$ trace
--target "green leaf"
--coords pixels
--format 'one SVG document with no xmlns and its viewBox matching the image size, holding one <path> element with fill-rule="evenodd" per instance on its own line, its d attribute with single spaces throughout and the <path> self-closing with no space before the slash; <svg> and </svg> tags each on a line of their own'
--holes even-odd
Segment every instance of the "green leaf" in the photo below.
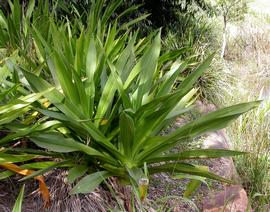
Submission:
<svg viewBox="0 0 270 212">
<path fill-rule="evenodd" d="M 167 121 L 168 120 L 181 116 L 180 115 L 185 113 L 190 110 L 195 106 L 193 105 L 192 105 L 196 99 L 195 94 L 196 96 L 197 90 L 198 89 L 191 89 L 185 96 L 181 98 L 181 99 L 177 104 L 169 113 L 166 117 Z"/>
<path fill-rule="evenodd" d="M 125 112 L 123 112 L 120 116 L 120 135 L 119 140 L 120 138 L 120 144 L 122 145 L 124 152 L 124 154 L 128 157 L 132 156 L 131 155 L 132 150 L 131 148 L 133 144 L 133 142 L 135 130 L 134 122 L 132 118 Z"/>
<path fill-rule="evenodd" d="M 190 179 L 190 181 L 187 185 L 183 195 L 186 198 L 190 198 L 191 195 L 199 188 L 202 183 L 206 184 L 208 187 L 207 181 L 206 183 L 205 177 L 196 176 L 194 175 L 182 174 L 178 174 L 174 176 L 173 175 L 173 179 Z M 204 170 L 208 171 L 208 167 L 202 166 L 199 167 L 203 170 Z"/>
<path fill-rule="evenodd" d="M 83 113 L 86 117 L 90 117 L 90 112 L 92 111 L 90 111 L 88 98 L 86 94 L 85 87 L 78 74 L 74 70 L 73 75 L 74 80 L 77 90 L 78 90 L 80 105 L 77 106 L 81 106 Z"/>
<path fill-rule="evenodd" d="M 85 176 L 84 178 L 80 180 L 76 186 L 70 191 L 70 194 L 87 193 L 93 192 L 96 187 L 107 178 L 111 176 L 109 172 L 105 171 L 99 171 L 101 172 L 96 172 L 90 175 Z"/>
<path fill-rule="evenodd" d="M 237 151 L 222 149 L 199 149 L 197 150 L 192 150 L 182 151 L 178 153 L 170 154 L 166 154 L 162 156 L 151 156 L 147 159 L 146 160 L 147 163 L 153 163 L 165 161 L 175 161 L 179 160 L 198 159 L 217 158 L 224 157 L 228 157 L 246 154 L 246 152 Z"/>
<path fill-rule="evenodd" d="M 122 30 L 126 30 L 131 26 L 147 18 L 150 14 L 143 14 L 145 15 L 141 15 L 141 16 L 130 21 L 122 25 L 120 29 Z"/>
<path fill-rule="evenodd" d="M 155 167 L 149 167 L 149 173 L 152 174 L 161 172 L 176 173 L 178 172 L 187 174 L 199 176 L 204 177 L 222 182 L 231 184 L 232 182 L 232 181 L 219 176 L 210 172 L 206 170 L 201 168 L 201 166 L 196 166 L 191 164 L 185 163 L 166 163 L 168 164 L 153 166 Z"/>
<path fill-rule="evenodd" d="M 176 173 L 176 175 L 173 175 L 172 178 L 175 179 L 186 179 L 197 180 L 201 181 L 201 182 L 206 184 L 207 186 L 207 182 L 206 182 L 204 177 L 196 176 L 197 175 L 182 174 Z M 202 166 L 200 167 L 204 170 L 208 170 L 208 167 L 204 166 Z"/>
<path fill-rule="evenodd" d="M 76 123 L 79 120 L 81 120 L 82 115 L 80 111 L 76 109 L 76 105 L 75 107 L 68 99 L 66 99 L 64 95 L 56 89 L 53 89 L 52 91 L 45 94 L 44 96 L 51 102 L 60 110 L 71 120 Z M 113 145 L 112 145 L 108 142 L 106 137 L 97 129 L 91 121 L 86 122 L 88 123 L 82 123 L 81 126 L 93 137 L 95 141 L 101 145 L 105 146 L 108 150 L 109 148 L 113 149 Z M 26 78 L 33 88 L 39 91 L 43 91 L 53 87 L 49 84 L 49 83 L 39 77 L 38 77 L 31 73 L 23 70 L 23 72 Z"/>
<path fill-rule="evenodd" d="M 30 107 L 26 107 L 18 110 L 12 111 L 11 112 L 0 115 L 0 125 L 6 124 L 11 122 L 27 112 L 31 109 Z"/>
<path fill-rule="evenodd" d="M 13 163 L 22 162 L 34 159 L 35 158 L 41 157 L 38 155 L 22 154 L 15 155 L 3 153 L 0 152 L 0 163 L 6 163 L 10 162 Z"/>
<path fill-rule="evenodd" d="M 14 172 L 10 171 L 2 171 L 4 172 L 0 172 L 0 180 L 6 179 L 7 178 L 15 174 Z"/>
<path fill-rule="evenodd" d="M 185 62 L 180 63 L 179 61 L 175 61 L 177 62 L 173 63 L 171 68 L 170 71 L 167 72 L 162 79 L 163 81 L 159 88 L 157 95 L 158 96 L 156 97 L 161 96 L 168 94 L 171 91 L 172 87 L 174 84 L 176 79 L 183 70 L 185 70 L 188 64 Z"/>
<path fill-rule="evenodd" d="M 6 90 L 1 93 L 0 94 L 0 101 L 1 101 L 8 95 L 13 92 L 17 90 L 20 85 L 18 84 L 13 85 L 11 88 L 10 88 Z"/>
<path fill-rule="evenodd" d="M 129 74 L 134 64 L 135 60 L 133 53 L 133 47 L 135 40 L 135 35 L 131 40 L 128 45 L 123 51 L 119 57 L 115 66 L 115 68 L 119 74 L 120 76 L 122 81 L 125 81 Z M 102 95 L 101 97 L 98 105 L 96 114 L 95 119 L 99 119 L 102 118 L 107 111 L 111 104 L 114 98 L 116 90 L 117 90 L 117 86 L 115 82 L 115 78 L 111 75 L 110 75 L 103 89 Z M 95 122 L 98 123 L 98 120 Z"/>
<path fill-rule="evenodd" d="M 108 163 L 115 164 L 116 162 L 114 158 L 109 155 L 102 154 L 101 152 L 97 150 L 79 142 L 71 138 L 65 138 L 62 134 L 58 133 L 41 133 L 39 134 L 30 136 L 30 140 L 31 140 L 37 145 L 42 148 L 44 148 L 50 150 L 54 152 L 60 152 L 64 153 L 73 152 L 80 151 L 78 152 L 83 152 L 88 155 L 99 159 Z M 109 150 L 118 155 L 119 155 L 120 158 L 121 156 L 119 152 L 113 149 L 109 149 Z"/>
<path fill-rule="evenodd" d="M 68 174 L 67 179 L 69 183 L 73 183 L 76 179 L 82 176 L 87 172 L 88 168 L 88 166 L 83 165 L 80 165 L 76 166 L 71 169 L 70 169 Z"/>
<path fill-rule="evenodd" d="M 35 0 L 30 0 L 28 3 L 28 5 L 26 13 L 26 18 L 29 19 L 30 19 L 30 18 L 32 15 L 35 5 Z"/>
<path fill-rule="evenodd" d="M 21 212 L 22 210 L 22 205 L 24 193 L 25 185 L 23 185 L 17 198 L 14 206 L 12 210 L 12 212 Z"/>
<path fill-rule="evenodd" d="M 258 106 L 260 102 L 256 101 L 257 102 L 244 103 L 232 106 L 222 109 L 213 112 L 201 117 L 196 120 L 189 123 L 176 130 L 168 136 L 158 137 L 154 137 L 151 139 L 149 139 L 143 151 L 140 156 L 138 156 L 139 160 L 144 160 L 145 158 L 155 154 L 158 154 L 169 149 L 174 146 L 179 142 L 183 142 L 207 132 L 216 130 L 221 129 L 227 126 L 230 122 L 238 117 L 242 114 Z"/>
<path fill-rule="evenodd" d="M 94 76 L 97 66 L 97 55 L 94 38 L 92 37 L 90 41 L 90 43 L 88 49 L 86 61 L 86 78 L 87 76 L 86 85 L 86 93 L 89 98 L 90 113 L 90 115 L 93 110 L 94 105 L 95 89 L 95 85 Z"/>
<path fill-rule="evenodd" d="M 40 147 L 56 152 L 62 152 L 64 153 L 78 151 L 82 151 L 89 155 L 102 156 L 102 154 L 96 150 L 92 148 L 81 143 L 77 142 L 71 138 L 66 138 L 59 133 L 44 133 L 42 134 L 34 135 L 30 136 L 30 138 L 34 143 Z"/>
<path fill-rule="evenodd" d="M 39 132 L 48 131 L 62 126 L 64 125 L 60 122 L 56 120 L 51 120 L 53 121 L 49 121 L 42 123 L 37 123 L 32 126 L 20 127 L 20 129 L 18 132 L 11 134 L 9 134 L 1 139 L 0 140 L 0 144 L 4 144 L 10 141 L 14 141 L 15 140 L 26 136 L 32 134 L 30 133 L 35 133 Z"/>
<path fill-rule="evenodd" d="M 99 102 L 97 109 L 96 115 L 95 116 L 96 122 L 96 126 L 98 126 L 100 122 L 100 119 L 104 118 L 104 116 L 110 106 L 111 105 L 114 98 L 114 94 L 116 91 L 117 90 L 117 86 L 115 85 L 113 76 L 110 76 L 107 81 L 103 90 L 102 95 Z"/>
<path fill-rule="evenodd" d="M 190 123 L 189 123 L 178 129 L 168 137 L 173 140 L 179 138 L 175 138 L 180 134 L 186 138 L 192 138 L 206 132 L 220 129 L 226 127 L 231 121 L 235 119 L 241 115 L 258 106 L 260 102 L 256 101 L 256 102 L 243 103 L 218 110 L 214 112 L 212 112 Z"/>
<path fill-rule="evenodd" d="M 178 89 L 181 90 L 182 90 L 183 93 L 186 93 L 192 89 L 195 83 L 199 78 L 207 69 L 211 63 L 215 55 L 216 54 L 212 54 L 206 58 L 191 74 L 187 76 L 185 80 L 181 83 Z"/>
<path fill-rule="evenodd" d="M 37 162 L 24 164 L 21 166 L 20 167 L 20 168 L 33 169 L 47 169 L 48 167 L 55 166 L 57 163 L 52 161 L 46 161 L 42 162 Z M 64 164 L 62 165 L 58 163 L 57 167 L 58 166 L 59 167 L 65 167 L 69 165 L 70 164 Z"/>
<path fill-rule="evenodd" d="M 137 93 L 137 95 L 135 99 L 136 111 L 143 103 L 144 105 L 143 100 L 144 95 L 148 95 L 150 91 L 150 89 L 152 85 L 151 83 L 153 82 L 157 65 L 158 59 L 160 52 L 161 41 L 160 35 L 161 37 L 160 31 L 154 40 L 153 43 L 143 56 L 140 62 L 136 65 L 132 71 L 132 72 L 136 72 L 136 69 L 138 69 L 139 75 L 139 83 Z"/>
<path fill-rule="evenodd" d="M 66 97 L 68 97 L 73 104 L 78 106 L 79 105 L 80 105 L 78 90 L 77 89 L 73 82 L 72 72 L 70 69 L 65 63 L 63 56 L 58 52 L 56 50 L 53 57 L 55 66 L 55 71 L 57 75 L 57 79 L 59 80 L 61 87 Z"/>
<path fill-rule="evenodd" d="M 112 16 L 115 10 L 121 5 L 122 1 L 123 0 L 116 0 L 112 2 L 107 6 L 105 11 L 103 15 L 102 16 L 102 26 L 107 26 L 105 25 L 107 22 Z"/>
<path fill-rule="evenodd" d="M 28 106 L 32 103 L 36 101 L 42 97 L 42 96 L 48 92 L 49 92 L 53 89 L 49 89 L 40 93 L 36 93 L 30 94 L 26 96 L 21 97 L 17 98 L 19 99 L 13 100 L 7 104 L 0 106 L 0 114 L 4 114 L 18 110 L 24 108 Z"/>
<path fill-rule="evenodd" d="M 181 48 L 176 50 L 170 51 L 169 52 L 164 54 L 159 57 L 159 64 L 163 64 L 168 61 L 171 61 L 177 58 L 186 51 L 189 49 L 185 47 Z"/>
<path fill-rule="evenodd" d="M 169 94 L 165 96 L 157 98 L 141 107 L 135 114 L 136 124 L 136 128 L 135 139 L 133 147 L 133 157 L 138 156 L 138 152 L 143 148 L 145 148 L 145 144 L 149 143 L 149 138 L 163 127 L 166 120 L 165 120 L 168 115 L 174 108 L 180 100 L 185 94 L 180 90 L 172 94 Z"/>
<path fill-rule="evenodd" d="M 190 180 L 190 181 L 187 185 L 183 194 L 183 197 L 187 198 L 191 198 L 189 197 L 200 187 L 201 183 L 201 181 L 197 180 Z"/>
</svg>

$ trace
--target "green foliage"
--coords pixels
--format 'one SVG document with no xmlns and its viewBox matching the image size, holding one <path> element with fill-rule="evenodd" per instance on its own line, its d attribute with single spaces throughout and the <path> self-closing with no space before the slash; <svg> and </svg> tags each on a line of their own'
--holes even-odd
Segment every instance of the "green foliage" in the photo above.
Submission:
<svg viewBox="0 0 270 212">
<path fill-rule="evenodd" d="M 202 10 L 208 10 L 209 8 L 208 4 L 203 0 L 189 0 L 185 1 L 171 0 L 137 0 L 127 1 L 125 0 L 122 6 L 124 9 L 128 8 L 132 5 L 136 4 L 142 6 L 136 11 L 140 16 L 140 14 L 149 13 L 150 15 L 148 24 L 147 22 L 148 27 L 157 28 L 164 27 L 164 33 L 167 29 L 169 31 L 173 29 L 180 22 L 182 22 L 183 18 L 182 16 L 192 14 L 194 15 L 197 11 Z M 179 13 L 181 14 L 179 18 Z"/>
<path fill-rule="evenodd" d="M 237 170 L 241 178 L 243 185 L 247 192 L 251 206 L 254 211 L 267 211 L 267 205 L 269 205 L 270 186 L 269 182 L 270 170 L 269 150 L 270 146 L 269 133 L 270 122 L 269 117 L 269 80 L 268 76 L 269 58 L 269 47 L 270 42 L 267 21 L 264 16 L 257 14 L 248 14 L 243 22 L 236 24 L 237 30 L 237 34 L 229 40 L 228 56 L 225 61 L 229 68 L 228 71 L 236 80 L 229 90 L 223 94 L 223 105 L 229 105 L 241 101 L 248 101 L 256 99 L 262 99 L 263 101 L 259 107 L 255 110 L 246 115 L 242 116 L 227 129 L 234 148 L 241 151 L 246 151 L 250 153 L 244 157 L 239 157 L 235 162 Z"/>
<path fill-rule="evenodd" d="M 251 152 L 246 157 L 242 157 L 237 160 L 236 163 L 238 170 L 241 175 L 241 178 L 245 187 L 248 191 L 252 203 L 252 207 L 257 211 L 263 211 L 265 206 L 269 204 L 270 190 L 269 180 L 270 172 L 269 173 L 270 167 L 269 140 L 269 118 L 268 114 L 270 110 L 270 106 L 269 101 L 265 101 L 258 109 L 253 111 L 249 116 L 242 116 L 238 123 L 240 125 L 234 129 L 230 129 L 231 134 L 235 140 L 235 144 L 236 148 Z M 243 145 L 242 142 L 246 144 L 247 145 Z"/>
<path fill-rule="evenodd" d="M 46 28 L 46 24 L 44 21 L 44 17 L 50 17 L 52 13 L 49 12 L 48 5 L 48 1 L 38 1 L 38 7 L 35 7 L 35 0 L 30 0 L 25 8 L 21 5 L 19 0 L 14 1 L 8 1 L 10 12 L 5 16 L 3 9 L 0 13 L 0 47 L 6 47 L 8 50 L 13 51 L 19 48 L 24 51 L 24 53 L 31 51 L 32 46 L 30 28 L 30 24 L 33 23 L 37 26 L 42 26 L 44 31 Z"/>
<path fill-rule="evenodd" d="M 13 209 L 12 212 L 21 212 L 22 210 L 22 206 L 24 191 L 25 185 L 23 185 L 18 196 Z"/>
<path fill-rule="evenodd" d="M 224 128 L 233 120 L 242 114 L 257 106 L 258 102 L 245 103 L 218 110 L 202 117 L 185 125 L 166 136 L 160 136 L 160 132 L 177 117 L 188 111 L 196 95 L 195 84 L 208 68 L 215 54 L 212 54 L 194 68 L 192 72 L 182 79 L 178 79 L 178 74 L 186 70 L 190 63 L 181 58 L 182 50 L 162 54 L 161 47 L 161 31 L 155 31 L 147 37 L 142 38 L 138 37 L 138 33 L 130 30 L 132 25 L 140 21 L 143 17 L 131 21 L 118 26 L 118 18 L 113 23 L 110 19 L 120 4 L 121 0 L 109 2 L 104 11 L 103 5 L 106 1 L 93 1 L 90 9 L 87 28 L 79 27 L 76 23 L 73 29 L 68 21 L 59 22 L 51 20 L 47 22 L 47 34 L 34 23 L 29 25 L 34 45 L 34 53 L 31 57 L 24 55 L 25 62 L 21 64 L 6 58 L 11 74 L 18 76 L 18 81 L 21 87 L 21 97 L 11 100 L 0 106 L 0 118 L 1 128 L 8 132 L 6 136 L 0 139 L 0 145 L 4 147 L 2 160 L 10 158 L 19 148 L 10 148 L 10 144 L 18 139 L 27 138 L 29 145 L 34 145 L 34 149 L 29 148 L 22 150 L 27 155 L 24 166 L 35 166 L 27 161 L 31 160 L 31 155 L 48 155 L 53 158 L 62 159 L 59 163 L 43 163 L 39 171 L 35 172 L 24 179 L 42 174 L 57 167 L 70 167 L 69 181 L 73 182 L 86 173 L 85 177 L 80 180 L 71 193 L 81 193 L 90 192 L 108 177 L 115 176 L 123 182 L 133 185 L 137 192 L 138 197 L 144 198 L 148 184 L 148 175 L 161 172 L 180 173 L 203 177 L 230 183 L 231 181 L 218 176 L 199 166 L 193 165 L 189 161 L 193 159 L 222 157 L 243 154 L 243 152 L 224 150 L 192 150 L 171 154 L 167 154 L 170 149 L 184 142 L 188 142 L 195 137 L 212 130 Z M 11 88 L 16 85 L 13 81 L 7 78 L 4 84 Z M 8 177 L 10 173 L 4 173 L 4 177 Z"/>
<path fill-rule="evenodd" d="M 248 7 L 247 3 L 251 0 L 213 0 L 211 2 L 216 11 L 216 12 L 219 16 L 221 14 L 226 20 L 226 22 L 232 22 L 241 20 L 244 18 L 244 14 L 247 13 Z"/>
</svg>

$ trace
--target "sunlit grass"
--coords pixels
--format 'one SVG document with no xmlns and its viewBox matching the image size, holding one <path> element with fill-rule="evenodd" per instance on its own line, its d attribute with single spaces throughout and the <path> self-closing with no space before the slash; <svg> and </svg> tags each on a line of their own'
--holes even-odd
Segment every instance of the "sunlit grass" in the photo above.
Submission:
<svg viewBox="0 0 270 212">
<path fill-rule="evenodd" d="M 233 90 L 230 89 L 223 99 L 223 104 L 231 104 L 234 102 L 241 102 L 261 99 L 263 101 L 258 109 L 243 116 L 232 125 L 228 131 L 234 148 L 240 150 L 250 152 L 247 156 L 240 157 L 235 162 L 244 187 L 247 191 L 252 207 L 255 211 L 267 211 L 266 207 L 270 202 L 270 135 L 270 116 L 270 82 L 269 78 L 270 70 L 270 44 L 270 31 L 269 24 L 265 16 L 259 14 L 249 15 L 241 26 L 235 26 L 237 35 L 232 37 L 228 46 L 227 63 L 230 67 L 230 72 L 236 79 Z"/>
</svg>

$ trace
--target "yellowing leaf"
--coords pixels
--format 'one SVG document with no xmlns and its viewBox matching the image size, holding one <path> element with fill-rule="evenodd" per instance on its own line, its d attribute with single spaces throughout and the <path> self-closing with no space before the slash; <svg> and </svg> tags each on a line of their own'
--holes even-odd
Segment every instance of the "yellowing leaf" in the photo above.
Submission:
<svg viewBox="0 0 270 212">
<path fill-rule="evenodd" d="M 48 108 L 51 104 L 49 101 L 47 101 L 43 104 L 44 106 L 44 107 Z"/>
<path fill-rule="evenodd" d="M 149 184 L 149 180 L 146 178 L 142 178 L 140 179 L 138 185 L 139 183 L 139 192 L 141 201 L 144 201 L 145 197 L 146 199 Z"/>
<path fill-rule="evenodd" d="M 108 122 L 108 120 L 106 119 L 102 119 L 100 122 L 101 127 L 102 126 L 107 124 Z"/>
</svg>

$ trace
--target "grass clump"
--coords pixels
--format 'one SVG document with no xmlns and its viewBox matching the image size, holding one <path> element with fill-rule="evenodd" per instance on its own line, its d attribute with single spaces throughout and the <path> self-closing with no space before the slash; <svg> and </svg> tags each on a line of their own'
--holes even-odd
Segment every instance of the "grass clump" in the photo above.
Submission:
<svg viewBox="0 0 270 212">
<path fill-rule="evenodd" d="M 227 93 L 223 99 L 223 104 L 226 105 L 240 101 L 247 101 L 259 99 L 263 101 L 259 108 L 243 116 L 230 127 L 228 131 L 231 137 L 234 148 L 243 151 L 250 152 L 246 156 L 238 158 L 235 162 L 240 176 L 251 200 L 251 204 L 255 211 L 268 211 L 268 207 L 270 203 L 270 186 L 269 182 L 270 176 L 270 157 L 269 153 L 270 147 L 269 131 L 270 127 L 269 110 L 269 95 L 270 97 L 269 89 L 270 85 L 269 76 L 269 68 L 270 42 L 269 38 L 270 32 L 266 16 L 255 14 L 249 14 L 241 25 L 232 26 L 231 31 L 230 42 L 228 46 L 228 53 L 225 58 L 228 65 L 230 73 L 236 80 L 232 88 Z"/>
</svg>

